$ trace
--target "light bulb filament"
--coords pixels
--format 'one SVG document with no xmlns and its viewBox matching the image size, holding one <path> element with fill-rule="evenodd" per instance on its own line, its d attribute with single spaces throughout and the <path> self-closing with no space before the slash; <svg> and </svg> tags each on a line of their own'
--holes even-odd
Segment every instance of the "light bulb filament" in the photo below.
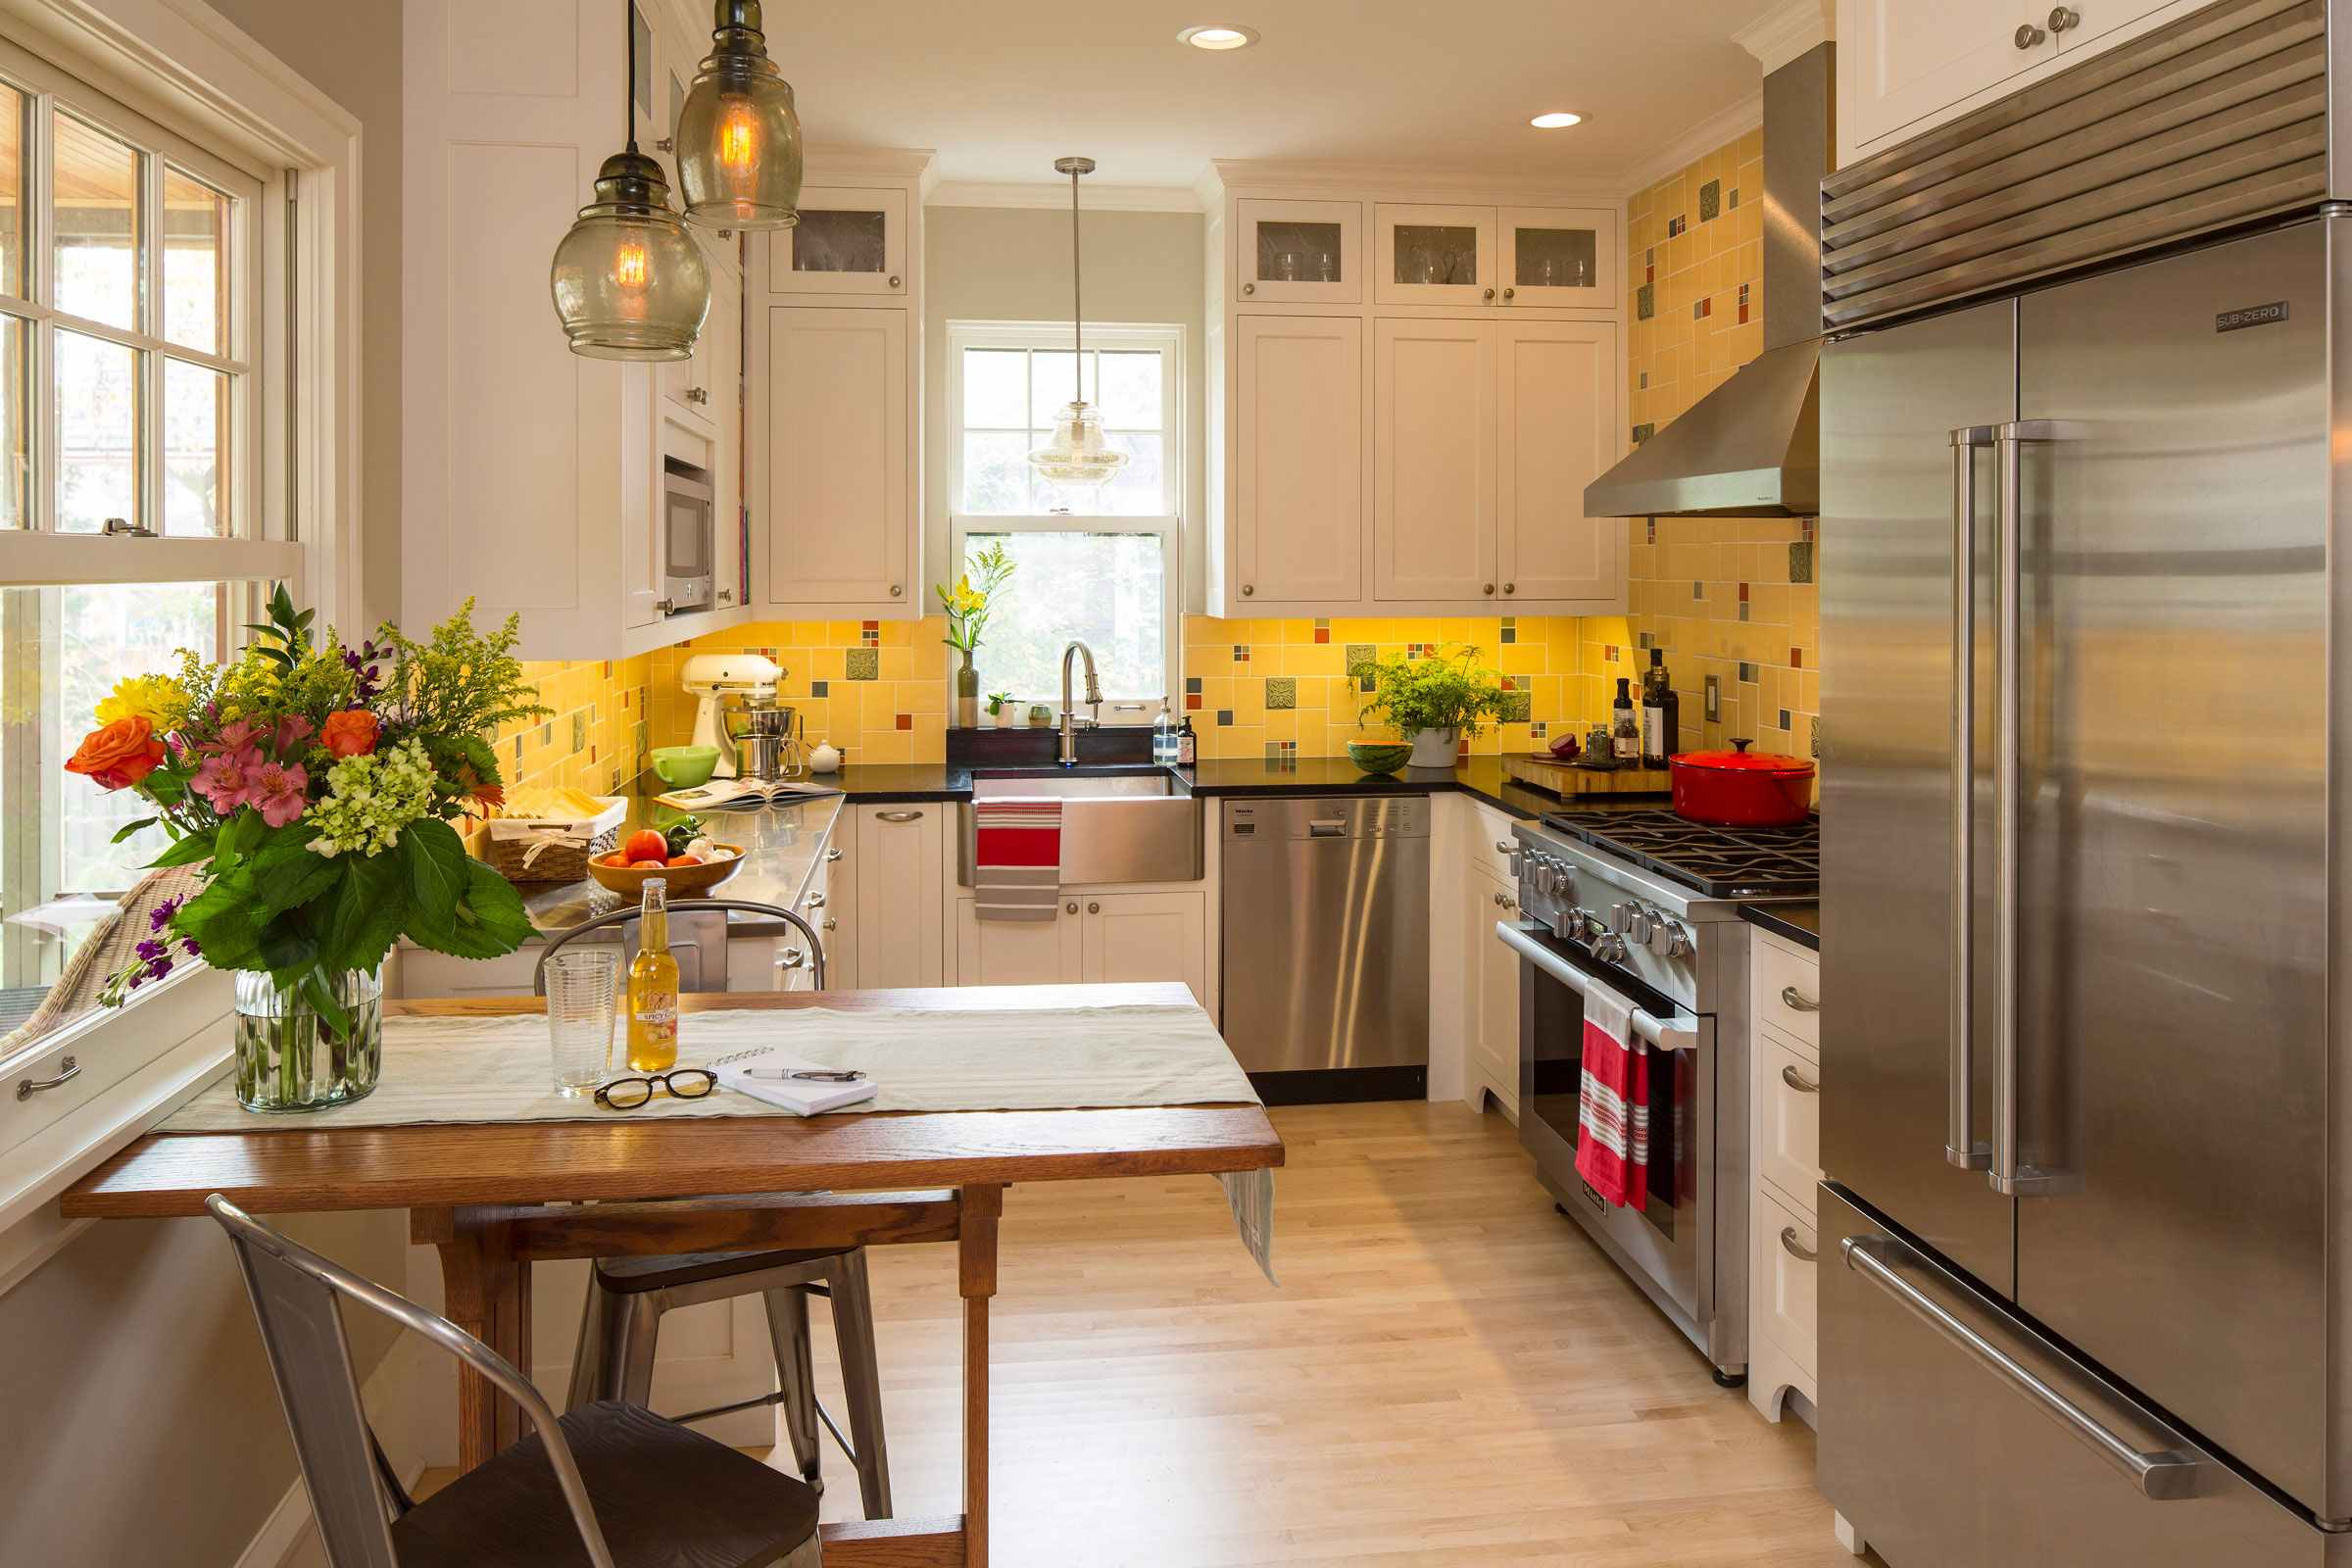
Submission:
<svg viewBox="0 0 2352 1568">
<path fill-rule="evenodd" d="M 617 282 L 623 287 L 634 290 L 643 289 L 647 283 L 649 267 L 648 254 L 642 245 L 632 243 L 621 246 L 617 253 L 615 273 Z"/>
<path fill-rule="evenodd" d="M 730 169 L 739 170 L 750 168 L 758 159 L 757 130 L 752 115 L 739 111 L 729 115 L 721 127 L 719 151 L 722 163 Z"/>
</svg>

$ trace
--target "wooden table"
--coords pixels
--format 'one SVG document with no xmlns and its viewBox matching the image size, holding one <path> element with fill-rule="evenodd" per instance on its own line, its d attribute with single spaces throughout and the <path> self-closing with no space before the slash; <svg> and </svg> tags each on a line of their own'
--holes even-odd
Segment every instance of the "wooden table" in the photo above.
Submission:
<svg viewBox="0 0 2352 1568">
<path fill-rule="evenodd" d="M 1089 1110 L 858 1113 L 825 1116 L 591 1121 L 311 1129 L 274 1120 L 246 1133 L 149 1134 L 74 1185 L 60 1200 L 64 1217 L 197 1217 L 214 1192 L 258 1214 L 409 1207 L 413 1239 L 439 1249 L 449 1317 L 520 1367 L 529 1367 L 530 1264 L 563 1257 L 955 1241 L 964 1312 L 964 1512 L 958 1516 L 826 1525 L 823 1550 L 831 1568 L 985 1568 L 988 1561 L 988 1302 L 996 1288 L 997 1235 L 1004 1188 L 1013 1182 L 1242 1171 L 1281 1165 L 1285 1150 L 1260 1106 L 1234 1104 Z M 1192 1002 L 1184 985 L 1158 984 L 685 995 L 684 1010 L 916 1009 L 940 1012 Z M 518 1411 L 475 1373 L 460 1372 L 460 1463 L 470 1469 L 521 1435 Z M 721 1209 L 638 1210 L 616 1225 L 576 1200 L 687 1200 L 739 1194 L 824 1194 Z M 387 1014 L 494 1016 L 544 1011 L 539 998 L 386 1003 Z"/>
</svg>

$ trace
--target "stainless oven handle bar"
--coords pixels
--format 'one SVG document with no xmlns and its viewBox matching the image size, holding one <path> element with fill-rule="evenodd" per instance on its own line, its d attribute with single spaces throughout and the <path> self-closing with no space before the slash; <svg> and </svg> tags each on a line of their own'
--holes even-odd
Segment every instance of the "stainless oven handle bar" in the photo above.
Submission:
<svg viewBox="0 0 2352 1568">
<path fill-rule="evenodd" d="M 1497 921 L 1494 930 L 1499 939 L 1545 974 L 1584 997 L 1594 983 L 1592 978 L 1545 948 L 1536 937 L 1515 924 Z M 1633 1032 L 1663 1050 L 1695 1050 L 1699 1043 L 1696 1029 L 1673 1020 L 1661 1020 L 1638 1006 L 1631 1011 Z"/>
<path fill-rule="evenodd" d="M 1990 1166 L 1990 1147 L 1975 1138 L 1974 1077 L 1976 651 L 1976 514 L 1975 454 L 1993 445 L 1993 427 L 1979 424 L 1950 431 L 1954 474 L 1951 786 L 1951 962 L 1946 1161 L 1961 1169 L 1984 1170 Z"/>
<path fill-rule="evenodd" d="M 2133 1482 L 2142 1494 L 2153 1500 L 2177 1500 L 2196 1497 L 2201 1462 L 2194 1454 L 2175 1449 L 2144 1452 L 2116 1435 L 2091 1414 L 1898 1272 L 1887 1259 L 1904 1257 L 1906 1250 L 1890 1237 L 1866 1235 L 1844 1237 L 1839 1247 L 1848 1267 L 1868 1279 L 2036 1406 Z"/>
<path fill-rule="evenodd" d="M 1993 436 L 1996 462 L 1995 619 L 1996 742 L 1995 778 L 1995 1059 L 1989 1185 L 2006 1196 L 2046 1195 L 2066 1188 L 2063 1173 L 2021 1163 L 2018 1121 L 2020 1058 L 2019 1026 L 2019 887 L 2023 730 L 2022 599 L 2023 595 L 2023 447 L 2082 439 L 2083 427 L 2067 421 L 2024 420 L 1995 426 Z"/>
</svg>

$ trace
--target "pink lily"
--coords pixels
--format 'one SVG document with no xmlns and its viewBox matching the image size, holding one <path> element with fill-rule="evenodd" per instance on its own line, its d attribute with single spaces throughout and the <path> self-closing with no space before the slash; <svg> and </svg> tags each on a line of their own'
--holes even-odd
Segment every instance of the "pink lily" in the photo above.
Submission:
<svg viewBox="0 0 2352 1568">
<path fill-rule="evenodd" d="M 208 755 L 234 754 L 247 748 L 252 741 L 256 726 L 252 718 L 241 718 L 223 727 L 212 742 L 202 744 L 198 749 Z"/>
<path fill-rule="evenodd" d="M 315 726 L 307 717 L 294 713 L 281 718 L 276 724 L 274 753 L 281 758 L 288 756 L 295 744 L 307 738 L 313 733 Z"/>
<path fill-rule="evenodd" d="M 247 799 L 261 813 L 269 827 L 282 827 L 303 813 L 307 807 L 308 771 L 301 765 L 267 760 L 249 773 L 252 782 Z"/>
<path fill-rule="evenodd" d="M 188 788 L 210 800 L 217 813 L 224 817 L 231 815 L 252 797 L 254 788 L 253 770 L 260 761 L 258 752 L 249 747 L 237 753 L 211 753 L 190 779 Z"/>
</svg>

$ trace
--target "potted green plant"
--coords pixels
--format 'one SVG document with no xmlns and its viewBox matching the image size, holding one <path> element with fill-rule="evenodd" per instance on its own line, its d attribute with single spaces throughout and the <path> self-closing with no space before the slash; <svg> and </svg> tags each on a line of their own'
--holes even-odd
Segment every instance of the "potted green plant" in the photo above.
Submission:
<svg viewBox="0 0 2352 1568">
<path fill-rule="evenodd" d="M 1452 767 L 1461 737 L 1479 735 L 1486 721 L 1498 718 L 1502 705 L 1499 672 L 1478 664 L 1478 649 L 1466 645 L 1455 654 L 1414 658 L 1400 654 L 1382 660 L 1360 662 L 1349 669 L 1351 676 L 1373 679 L 1374 691 L 1359 704 L 1359 724 L 1372 715 L 1379 715 L 1413 747 L 1410 766 Z"/>
<path fill-rule="evenodd" d="M 1012 694 L 1008 692 L 995 692 L 988 695 L 985 708 L 992 723 L 999 727 L 1008 727 L 1010 720 L 1005 710 L 1010 702 Z"/>
</svg>

